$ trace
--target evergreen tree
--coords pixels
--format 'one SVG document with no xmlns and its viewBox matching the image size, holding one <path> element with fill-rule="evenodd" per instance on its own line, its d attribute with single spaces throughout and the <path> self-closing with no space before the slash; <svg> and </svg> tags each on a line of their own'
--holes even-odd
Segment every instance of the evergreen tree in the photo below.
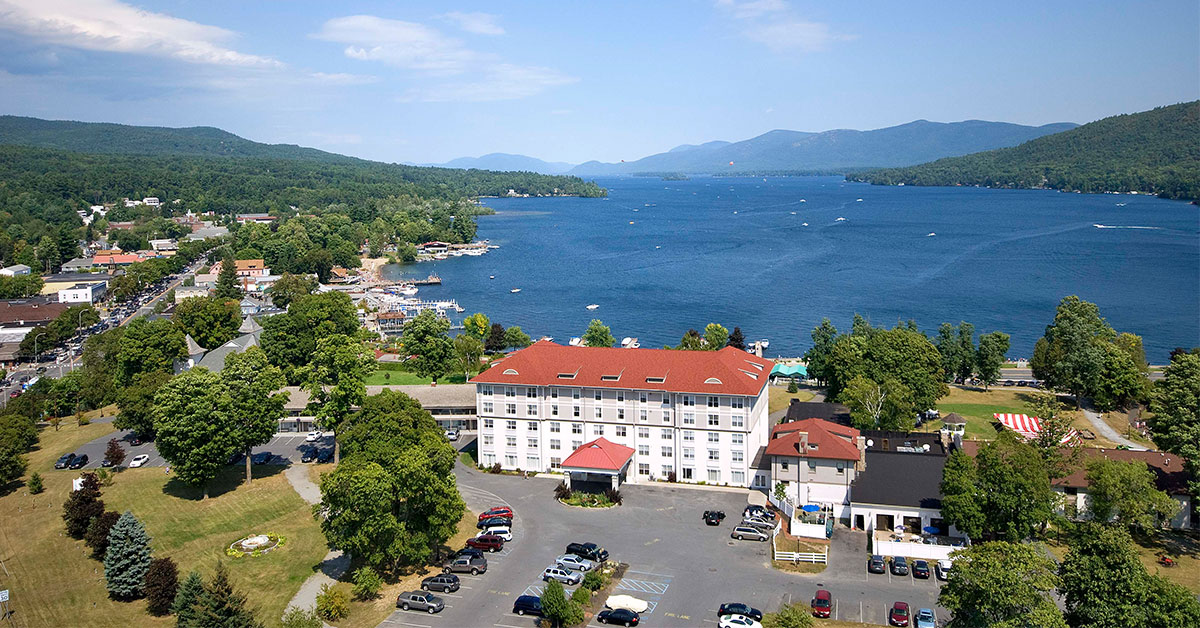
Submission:
<svg viewBox="0 0 1200 628">
<path fill-rule="evenodd" d="M 109 543 L 109 534 L 111 529 L 119 519 L 121 514 L 114 511 L 107 511 L 92 519 L 84 536 L 85 544 L 93 549 L 93 557 L 99 560 L 103 560 L 106 554 Z"/>
<path fill-rule="evenodd" d="M 148 612 L 153 615 L 164 615 L 170 612 L 178 590 L 178 569 L 174 561 L 170 557 L 152 559 L 145 577 L 144 591 L 148 604 Z"/>
<path fill-rule="evenodd" d="M 735 326 L 733 330 L 730 334 L 727 343 L 728 346 L 741 350 L 745 350 L 746 347 L 744 339 L 743 333 L 738 326 Z"/>
<path fill-rule="evenodd" d="M 829 371 L 828 362 L 835 341 L 839 333 L 829 319 L 825 317 L 820 325 L 812 330 L 811 335 L 814 344 L 804 355 L 807 366 L 807 372 L 808 376 L 822 383 L 827 382 L 829 378 Z"/>
<path fill-rule="evenodd" d="M 242 295 L 242 290 L 239 284 L 236 274 L 236 263 L 232 255 L 228 255 L 221 261 L 221 266 L 213 296 L 222 299 L 241 299 Z"/>
<path fill-rule="evenodd" d="M 113 597 L 127 599 L 137 597 L 142 593 L 146 575 L 151 562 L 150 538 L 141 522 L 136 519 L 130 511 L 126 511 L 110 529 L 108 546 L 104 561 L 104 568 L 108 591 Z"/>
<path fill-rule="evenodd" d="M 179 586 L 171 607 L 171 612 L 177 616 L 177 628 L 189 628 L 196 625 L 195 623 L 198 616 L 198 606 L 204 590 L 204 584 L 200 575 L 193 570 Z"/>
<path fill-rule="evenodd" d="M 64 512 L 63 516 L 68 534 L 75 538 L 83 538 L 93 518 L 101 515 L 104 511 L 104 504 L 99 498 L 101 494 L 99 481 L 94 473 L 84 473 L 83 478 L 83 483 L 81 488 L 72 492 L 64 505 Z"/>
<path fill-rule="evenodd" d="M 551 579 L 547 583 L 540 598 L 544 617 L 550 621 L 553 626 L 562 626 L 570 618 L 571 612 L 570 603 L 567 599 L 561 583 L 556 580 Z"/>
<path fill-rule="evenodd" d="M 615 343 L 615 339 L 612 335 L 609 327 L 605 325 L 598 319 L 593 319 L 589 324 L 582 338 L 583 346 L 594 347 L 610 347 Z"/>
<path fill-rule="evenodd" d="M 729 339 L 729 331 L 718 323 L 711 323 L 706 326 L 704 333 L 705 345 L 705 349 L 715 351 L 725 347 Z"/>
<path fill-rule="evenodd" d="M 494 353 L 502 352 L 506 346 L 506 331 L 504 327 L 498 323 L 493 323 L 486 338 L 485 347 L 486 351 Z"/>
<path fill-rule="evenodd" d="M 196 607 L 196 616 L 187 628 L 260 628 L 262 625 L 246 605 L 246 597 L 234 589 L 228 578 L 228 572 L 223 563 L 219 563 L 211 581 L 205 584 Z"/>
</svg>

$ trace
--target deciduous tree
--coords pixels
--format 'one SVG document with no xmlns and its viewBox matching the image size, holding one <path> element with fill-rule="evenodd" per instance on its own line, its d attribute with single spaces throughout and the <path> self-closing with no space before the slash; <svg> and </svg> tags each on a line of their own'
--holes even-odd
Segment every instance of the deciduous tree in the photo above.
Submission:
<svg viewBox="0 0 1200 628">
<path fill-rule="evenodd" d="M 1051 388 L 1072 394 L 1080 405 L 1084 395 L 1093 393 L 1099 384 L 1107 356 L 1105 344 L 1115 341 L 1116 333 L 1099 314 L 1099 309 L 1095 304 L 1083 301 L 1076 296 L 1068 296 L 1063 299 L 1058 306 L 1054 320 L 1046 329 L 1043 337 L 1035 344 L 1034 355 L 1030 363 L 1034 376 Z"/>
<path fill-rule="evenodd" d="M 237 332 L 242 320 L 240 303 L 236 298 L 214 297 L 193 297 L 185 299 L 176 306 L 173 320 L 186 334 L 190 334 L 199 345 L 207 349 L 214 349 L 237 336 Z"/>
<path fill-rule="evenodd" d="M 481 313 L 475 313 L 464 318 L 462 323 L 464 328 L 465 335 L 470 335 L 483 342 L 488 336 L 491 326 L 491 322 L 485 314 Z"/>
<path fill-rule="evenodd" d="M 335 432 L 335 464 L 340 462 L 340 443 L 339 436 L 345 420 L 351 413 L 353 406 L 360 405 L 366 397 L 365 379 L 376 367 L 374 355 L 360 340 L 342 335 L 333 335 L 321 339 L 313 355 L 310 365 L 300 372 L 306 390 L 310 395 L 310 408 L 315 409 L 315 418 L 322 427 Z"/>
<path fill-rule="evenodd" d="M 1048 477 L 1053 481 L 1071 474 L 1074 470 L 1081 454 L 1080 449 L 1071 445 L 1068 441 L 1068 437 L 1072 430 L 1071 417 L 1064 412 L 1063 405 L 1055 393 L 1038 392 L 1033 394 L 1026 406 L 1027 413 L 1031 416 L 1039 418 L 1040 430 L 1030 442 L 1040 453 L 1045 462 Z"/>
<path fill-rule="evenodd" d="M 414 372 L 423 377 L 427 377 L 435 382 L 449 371 L 454 353 L 453 343 L 448 336 L 450 321 L 437 317 L 432 310 L 426 309 L 405 324 L 402 339 L 405 352 L 414 356 L 410 361 Z"/>
<path fill-rule="evenodd" d="M 284 273 L 266 290 L 274 306 L 286 310 L 293 301 L 302 296 L 311 295 L 316 289 L 318 285 L 315 279 L 306 275 L 297 275 L 290 273 Z"/>
<path fill-rule="evenodd" d="M 270 364 L 265 353 L 258 347 L 252 347 L 244 352 L 230 354 L 220 375 L 222 390 L 228 403 L 227 408 L 231 425 L 236 432 L 235 441 L 245 455 L 246 483 L 251 482 L 252 477 L 250 456 L 252 447 L 269 442 L 279 427 L 278 420 L 283 417 L 287 394 L 280 391 L 286 382 L 281 370 Z"/>
<path fill-rule="evenodd" d="M 114 426 L 120 429 L 128 429 L 144 438 L 153 439 L 155 434 L 153 422 L 155 393 L 173 376 L 169 373 L 158 371 L 136 374 L 130 382 L 117 393 L 117 403 L 120 410 L 114 420 Z"/>
<path fill-rule="evenodd" d="M 185 359 L 187 355 L 183 332 L 167 319 L 158 319 L 151 321 L 144 318 L 137 318 L 125 326 L 125 330 L 121 338 L 117 362 L 116 381 L 118 385 L 126 385 L 139 373 L 154 372 L 173 373 L 175 359 Z"/>
<path fill-rule="evenodd" d="M 505 331 L 505 342 L 508 347 L 516 349 L 521 349 L 529 346 L 533 343 L 531 337 L 527 334 L 518 326 L 509 326 Z"/>
<path fill-rule="evenodd" d="M 615 343 L 615 339 L 612 335 L 610 328 L 598 319 L 593 319 L 589 324 L 582 337 L 582 342 L 584 346 L 593 347 L 610 347 Z"/>
<path fill-rule="evenodd" d="M 107 445 L 104 459 L 108 461 L 113 467 L 119 467 L 124 461 L 126 457 L 126 453 L 125 449 L 116 438 L 109 440 Z"/>
<path fill-rule="evenodd" d="M 204 368 L 193 368 L 177 376 L 162 386 L 155 397 L 154 423 L 157 451 L 171 464 L 172 469 L 181 480 L 195 487 L 202 487 L 207 498 L 209 482 L 214 479 L 233 454 L 242 448 L 229 408 L 230 401 L 222 392 L 222 385 L 220 377 Z"/>
<path fill-rule="evenodd" d="M 1181 352 L 1173 355 L 1171 362 L 1164 370 L 1164 377 L 1158 384 L 1153 394 L 1151 407 L 1154 413 L 1147 421 L 1154 434 L 1155 443 L 1161 448 L 1182 458 L 1191 477 L 1191 494 L 1200 496 L 1200 354 Z"/>
<path fill-rule="evenodd" d="M 1088 488 L 1088 511 L 1093 520 L 1103 522 L 1114 520 L 1119 523 L 1146 529 L 1157 527 L 1161 521 L 1169 520 L 1180 510 L 1180 504 L 1164 492 L 1156 489 L 1156 475 L 1140 460 L 1120 461 L 1097 457 L 1088 460 L 1086 477 Z"/>
<path fill-rule="evenodd" d="M 71 492 L 68 499 L 64 504 L 64 511 L 63 518 L 66 525 L 67 534 L 75 538 L 83 538 L 93 518 L 97 517 L 104 513 L 104 503 L 100 499 L 100 482 L 94 473 L 84 473 L 82 477 L 82 487 Z"/>
<path fill-rule="evenodd" d="M 943 477 L 940 487 L 942 498 L 942 514 L 946 521 L 956 527 L 958 531 L 974 539 L 982 538 L 984 522 L 983 501 L 978 493 L 979 483 L 975 461 L 960 449 L 949 456 L 943 469 Z"/>
<path fill-rule="evenodd" d="M 813 345 L 804 355 L 807 366 L 807 372 L 809 376 L 823 383 L 828 381 L 828 364 L 833 345 L 838 335 L 838 331 L 828 318 L 824 318 L 819 326 L 812 330 L 811 334 Z"/>
<path fill-rule="evenodd" d="M 907 431 L 913 428 L 914 421 L 914 411 L 909 390 L 894 378 L 890 378 L 881 384 L 862 376 L 856 376 L 846 387 L 838 399 L 849 407 L 854 425 L 859 429 L 877 429 Z"/>
<path fill-rule="evenodd" d="M 1053 561 L 1032 545 L 997 541 L 977 544 L 956 553 L 954 566 L 938 598 L 938 604 L 951 613 L 947 628 L 1016 628 L 1020 627 L 1067 628 L 1066 623 L 1050 595 L 1059 583 Z"/>
<path fill-rule="evenodd" d="M 987 388 L 996 383 L 999 379 L 1001 369 L 1010 346 L 1010 339 L 1009 335 L 999 331 L 994 331 L 980 337 L 979 344 L 974 357 L 975 369 L 977 375 Z"/>
<path fill-rule="evenodd" d="M 456 366 L 464 373 L 464 379 L 469 379 L 471 372 L 478 368 L 484 349 L 484 343 L 472 334 L 461 334 L 453 339 Z"/>
<path fill-rule="evenodd" d="M 718 323 L 709 323 L 705 328 L 704 332 L 705 348 L 712 351 L 720 350 L 725 347 L 729 339 L 729 331 Z"/>
<path fill-rule="evenodd" d="M 152 559 L 146 574 L 143 592 L 147 599 L 147 609 L 150 614 L 158 616 L 165 615 L 169 613 L 178 591 L 178 569 L 174 561 L 168 557 Z"/>
</svg>

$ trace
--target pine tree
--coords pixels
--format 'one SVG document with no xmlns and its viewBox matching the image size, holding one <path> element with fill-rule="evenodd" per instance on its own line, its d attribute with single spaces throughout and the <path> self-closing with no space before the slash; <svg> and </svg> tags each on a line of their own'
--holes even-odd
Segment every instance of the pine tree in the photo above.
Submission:
<svg viewBox="0 0 1200 628">
<path fill-rule="evenodd" d="M 184 581 L 179 586 L 170 610 L 177 616 L 177 628 L 190 628 L 195 625 L 198 614 L 198 605 L 204 590 L 204 584 L 198 572 L 192 571 Z"/>
<path fill-rule="evenodd" d="M 227 299 L 229 298 L 238 299 L 242 298 L 242 291 L 238 283 L 236 273 L 236 262 L 232 256 L 228 256 L 221 261 L 221 267 L 214 292 L 215 297 Z"/>
<path fill-rule="evenodd" d="M 174 561 L 170 557 L 152 559 L 145 577 L 144 592 L 148 602 L 147 608 L 149 613 L 161 616 L 170 612 L 178 590 L 178 569 Z"/>
<path fill-rule="evenodd" d="M 211 581 L 205 585 L 196 608 L 197 614 L 193 622 L 187 628 L 262 628 L 261 624 L 246 606 L 246 597 L 234 590 L 228 578 L 228 572 L 223 563 L 219 563 Z"/>
<path fill-rule="evenodd" d="M 104 561 L 104 565 L 107 588 L 113 597 L 127 599 L 139 596 L 142 592 L 146 575 L 151 561 L 150 538 L 141 522 L 136 519 L 130 511 L 125 511 L 110 530 L 108 547 Z"/>
<path fill-rule="evenodd" d="M 746 350 L 745 341 L 743 333 L 740 329 L 740 327 L 735 326 L 728 339 L 727 346 L 742 350 Z"/>
<path fill-rule="evenodd" d="M 109 534 L 112 528 L 122 515 L 114 511 L 107 511 L 98 516 L 93 518 L 90 523 L 84 536 L 85 544 L 93 549 L 93 557 L 99 560 L 103 560 L 106 554 L 109 543 Z"/>
<path fill-rule="evenodd" d="M 94 473 L 84 473 L 82 487 L 78 490 L 72 492 L 65 503 L 63 516 L 68 534 L 75 538 L 82 538 L 86 533 L 92 519 L 104 513 L 104 503 L 99 498 L 101 494 L 99 481 Z"/>
</svg>

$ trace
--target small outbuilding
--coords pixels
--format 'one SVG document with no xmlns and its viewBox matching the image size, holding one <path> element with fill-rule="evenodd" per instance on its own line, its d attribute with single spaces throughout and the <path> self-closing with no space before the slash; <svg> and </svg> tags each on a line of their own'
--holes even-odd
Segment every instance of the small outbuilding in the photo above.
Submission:
<svg viewBox="0 0 1200 628">
<path fill-rule="evenodd" d="M 574 487 L 579 490 L 586 490 L 590 488 L 611 488 L 616 491 L 625 478 L 635 449 L 612 442 L 601 437 L 583 444 L 562 462 L 561 471 L 566 475 L 565 484 L 569 487 Z"/>
</svg>

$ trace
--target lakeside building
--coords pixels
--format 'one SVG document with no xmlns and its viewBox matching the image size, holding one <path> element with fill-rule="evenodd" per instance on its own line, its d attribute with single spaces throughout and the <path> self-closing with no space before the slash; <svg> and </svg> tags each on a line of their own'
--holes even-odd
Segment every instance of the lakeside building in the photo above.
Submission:
<svg viewBox="0 0 1200 628">
<path fill-rule="evenodd" d="M 758 451 L 767 444 L 769 430 L 767 378 L 773 363 L 729 346 L 718 351 L 687 351 L 564 346 L 543 340 L 514 353 L 471 380 L 476 389 L 480 463 L 513 470 L 559 471 L 572 453 L 599 438 L 635 450 L 620 480 L 637 483 L 674 477 L 681 482 L 751 487 L 756 471 L 751 465 Z"/>
</svg>

